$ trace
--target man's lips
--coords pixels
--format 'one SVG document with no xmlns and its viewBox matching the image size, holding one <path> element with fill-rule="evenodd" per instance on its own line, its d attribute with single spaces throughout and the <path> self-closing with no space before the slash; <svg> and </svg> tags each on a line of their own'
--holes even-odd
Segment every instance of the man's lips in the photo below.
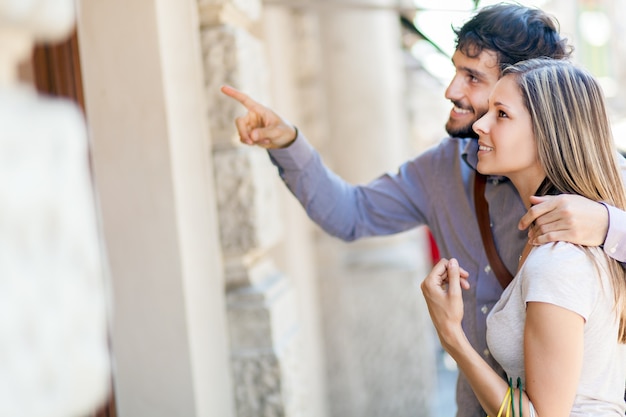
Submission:
<svg viewBox="0 0 626 417">
<path fill-rule="evenodd" d="M 473 112 L 469 109 L 462 108 L 455 105 L 454 104 L 452 111 L 453 109 L 453 112 L 461 115 L 470 114 Z"/>
</svg>

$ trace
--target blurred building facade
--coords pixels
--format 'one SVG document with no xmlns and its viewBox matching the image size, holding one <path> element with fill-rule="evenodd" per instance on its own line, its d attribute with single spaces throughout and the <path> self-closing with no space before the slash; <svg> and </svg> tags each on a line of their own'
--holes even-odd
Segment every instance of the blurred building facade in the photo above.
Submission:
<svg viewBox="0 0 626 417">
<path fill-rule="evenodd" d="M 311 223 L 281 182 L 265 151 L 240 145 L 233 121 L 244 109 L 218 92 L 221 85 L 231 84 L 278 111 L 305 133 L 329 166 L 349 182 L 366 182 L 397 165 L 444 136 L 443 126 L 449 109 L 443 97 L 444 86 L 409 49 L 399 15 L 411 16 L 414 5 L 391 0 L 273 0 L 79 1 L 77 36 L 82 94 L 91 140 L 92 167 L 113 290 L 114 307 L 111 342 L 114 365 L 114 398 L 104 414 L 134 417 L 235 417 L 261 416 L 320 417 L 429 416 L 433 414 L 436 343 L 418 285 L 432 262 L 425 229 L 347 244 L 326 235 Z M 576 10 L 568 0 L 555 0 L 546 3 L 577 42 L 583 35 L 577 25 L 580 10 L 603 9 L 611 23 L 609 44 L 578 47 L 583 65 L 596 65 L 596 47 L 614 51 L 599 68 L 615 79 L 616 89 L 624 84 L 622 22 L 613 21 L 625 11 L 620 1 L 578 1 Z M 617 113 L 623 108 L 620 92 L 612 97 Z"/>
</svg>

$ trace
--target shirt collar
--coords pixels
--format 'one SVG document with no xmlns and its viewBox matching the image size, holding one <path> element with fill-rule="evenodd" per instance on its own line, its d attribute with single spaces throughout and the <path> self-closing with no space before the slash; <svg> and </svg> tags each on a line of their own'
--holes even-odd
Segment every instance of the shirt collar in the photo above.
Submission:
<svg viewBox="0 0 626 417">
<path fill-rule="evenodd" d="M 476 170 L 478 160 L 477 155 L 478 147 L 478 141 L 475 139 L 467 140 L 465 147 L 462 153 L 462 157 L 465 162 L 474 170 Z"/>
<path fill-rule="evenodd" d="M 466 143 L 465 147 L 462 153 L 462 158 L 472 169 L 476 171 L 478 160 L 477 154 L 479 146 L 477 139 L 469 139 Z M 493 175 L 488 175 L 489 178 L 496 179 L 500 181 L 508 181 L 508 177 Z"/>
</svg>

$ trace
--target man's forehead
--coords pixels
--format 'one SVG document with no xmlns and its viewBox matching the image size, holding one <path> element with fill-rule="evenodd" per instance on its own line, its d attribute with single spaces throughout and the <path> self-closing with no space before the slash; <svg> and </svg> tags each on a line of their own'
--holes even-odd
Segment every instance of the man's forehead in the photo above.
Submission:
<svg viewBox="0 0 626 417">
<path fill-rule="evenodd" d="M 498 62 L 498 55 L 494 50 L 483 49 L 479 54 L 470 56 L 463 52 L 463 50 L 457 49 L 454 53 L 452 60 L 455 66 L 482 73 L 489 74 L 493 74 L 499 77 L 500 73 L 500 70 Z"/>
<path fill-rule="evenodd" d="M 474 46 L 472 49 L 468 50 L 464 48 L 457 48 L 454 53 L 452 58 L 453 60 L 461 58 L 465 60 L 472 60 L 479 61 L 491 64 L 497 66 L 498 62 L 498 53 L 493 50 L 484 48 L 478 52 Z"/>
</svg>

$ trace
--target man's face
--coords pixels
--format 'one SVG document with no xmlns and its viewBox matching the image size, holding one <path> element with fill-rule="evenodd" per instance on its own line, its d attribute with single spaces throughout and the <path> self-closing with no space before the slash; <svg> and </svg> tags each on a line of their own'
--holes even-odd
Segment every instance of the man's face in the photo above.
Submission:
<svg viewBox="0 0 626 417">
<path fill-rule="evenodd" d="M 456 70 L 455 75 L 446 90 L 445 95 L 453 104 L 445 129 L 451 137 L 478 137 L 472 128 L 473 123 L 481 117 L 487 110 L 489 96 L 500 76 L 500 70 L 495 52 L 488 50 L 483 50 L 476 58 L 471 58 L 457 49 L 451 59 Z"/>
</svg>

